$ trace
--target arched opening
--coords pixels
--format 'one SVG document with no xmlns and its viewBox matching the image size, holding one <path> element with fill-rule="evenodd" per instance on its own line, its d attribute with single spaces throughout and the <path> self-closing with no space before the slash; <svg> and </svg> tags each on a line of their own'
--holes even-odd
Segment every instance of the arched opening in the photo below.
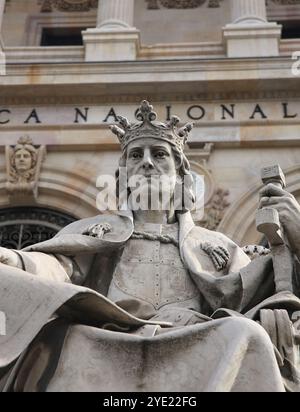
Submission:
<svg viewBox="0 0 300 412">
<path fill-rule="evenodd" d="M 76 218 L 67 214 L 52 209 L 37 207 L 13 207 L 13 208 L 0 209 L 0 246 L 6 248 L 19 250 L 34 244 L 50 239 L 56 235 L 59 230 L 76 220 Z"/>
</svg>

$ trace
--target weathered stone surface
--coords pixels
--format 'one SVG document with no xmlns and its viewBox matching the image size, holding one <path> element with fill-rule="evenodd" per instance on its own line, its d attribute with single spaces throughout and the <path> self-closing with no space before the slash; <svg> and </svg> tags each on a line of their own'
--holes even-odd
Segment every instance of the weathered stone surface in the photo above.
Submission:
<svg viewBox="0 0 300 412">
<path fill-rule="evenodd" d="M 0 247 L 0 274 L 1 280 L 0 301 L 6 316 L 6 335 L 0 337 L 0 368 L 6 368 L 22 354 L 17 368 L 12 371 L 9 380 L 2 378 L 2 387 L 11 391 L 218 391 L 295 391 L 299 389 L 297 344 L 298 332 L 292 322 L 300 306 L 297 287 L 299 272 L 295 272 L 296 282 L 289 291 L 274 288 L 278 278 L 278 269 L 287 270 L 276 265 L 276 259 L 269 254 L 251 261 L 236 244 L 220 233 L 195 226 L 186 202 L 184 211 L 180 210 L 175 195 L 175 186 L 171 186 L 174 205 L 169 209 L 154 210 L 149 207 L 145 210 L 130 208 L 126 211 L 100 215 L 70 224 L 52 239 L 17 252 Z M 190 173 L 190 166 L 183 152 L 184 143 L 191 129 L 191 124 L 180 128 L 178 118 L 172 118 L 169 123 L 157 123 L 153 108 L 144 100 L 137 115 L 138 123 L 132 123 L 124 118 L 119 118 L 119 126 L 111 128 L 120 140 L 129 178 L 137 173 L 187 177 Z M 282 202 L 290 215 L 294 217 L 292 224 L 285 223 L 286 234 L 291 240 L 296 267 L 300 253 L 299 229 L 300 223 L 300 207 L 292 195 L 273 185 L 268 185 L 264 196 L 273 200 L 275 209 Z M 45 324 L 54 313 L 59 317 L 53 323 Z M 278 201 L 273 199 L 277 189 L 281 195 Z M 147 179 L 147 192 L 152 186 L 152 181 Z M 130 187 L 132 196 L 137 189 Z M 274 332 L 281 331 L 275 340 Z"/>
</svg>

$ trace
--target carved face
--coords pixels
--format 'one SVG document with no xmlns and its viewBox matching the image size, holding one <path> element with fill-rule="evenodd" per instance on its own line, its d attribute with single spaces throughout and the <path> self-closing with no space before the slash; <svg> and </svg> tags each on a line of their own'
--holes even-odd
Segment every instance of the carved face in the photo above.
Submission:
<svg viewBox="0 0 300 412">
<path fill-rule="evenodd" d="M 146 138 L 135 141 L 129 144 L 127 150 L 127 160 L 126 158 L 127 176 L 132 193 L 134 190 L 130 183 L 135 176 L 140 176 L 147 179 L 142 179 L 143 185 L 139 183 L 139 192 L 144 185 L 144 190 L 149 191 L 150 188 L 157 191 L 161 194 L 163 192 L 173 194 L 176 182 L 177 171 L 179 166 L 177 161 L 174 156 L 171 145 L 166 142 L 151 138 Z M 159 180 L 162 176 L 166 178 L 166 180 Z"/>
<path fill-rule="evenodd" d="M 146 177 L 166 175 L 169 176 L 177 176 L 177 167 L 174 157 L 171 146 L 166 142 L 151 138 L 147 138 L 138 140 L 129 144 L 127 150 L 127 158 L 126 162 L 128 177 L 139 174 Z"/>
<path fill-rule="evenodd" d="M 31 169 L 32 167 L 32 156 L 30 152 L 28 150 L 24 149 L 20 149 L 15 153 L 14 157 L 14 161 L 15 167 L 17 171 L 23 173 Z"/>
</svg>

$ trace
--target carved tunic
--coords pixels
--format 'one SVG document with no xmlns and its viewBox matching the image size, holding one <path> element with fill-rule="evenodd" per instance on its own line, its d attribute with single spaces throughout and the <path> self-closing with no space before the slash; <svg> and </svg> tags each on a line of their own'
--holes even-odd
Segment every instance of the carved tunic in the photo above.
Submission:
<svg viewBox="0 0 300 412">
<path fill-rule="evenodd" d="M 120 301 L 128 299 L 136 299 L 152 305 L 156 311 L 167 305 L 178 306 L 197 311 L 200 311 L 200 294 L 183 263 L 180 257 L 179 248 L 172 244 L 165 244 L 158 241 L 153 241 L 141 239 L 130 239 L 126 244 L 120 260 L 116 267 L 108 294 L 108 298 L 117 303 Z M 140 232 L 141 231 L 153 234 L 168 235 L 178 240 L 178 224 L 167 225 L 151 224 L 136 224 L 135 229 Z"/>
</svg>

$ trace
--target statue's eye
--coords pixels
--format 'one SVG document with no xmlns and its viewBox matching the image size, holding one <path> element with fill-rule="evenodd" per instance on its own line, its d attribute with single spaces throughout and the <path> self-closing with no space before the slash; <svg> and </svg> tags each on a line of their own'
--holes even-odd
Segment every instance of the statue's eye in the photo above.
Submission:
<svg viewBox="0 0 300 412">
<path fill-rule="evenodd" d="M 158 151 L 157 153 L 156 151 L 155 157 L 159 159 L 164 159 L 166 157 L 166 153 L 163 151 Z"/>
<path fill-rule="evenodd" d="M 141 158 L 141 154 L 138 152 L 133 152 L 131 155 L 132 158 L 135 159 L 140 159 Z"/>
</svg>

